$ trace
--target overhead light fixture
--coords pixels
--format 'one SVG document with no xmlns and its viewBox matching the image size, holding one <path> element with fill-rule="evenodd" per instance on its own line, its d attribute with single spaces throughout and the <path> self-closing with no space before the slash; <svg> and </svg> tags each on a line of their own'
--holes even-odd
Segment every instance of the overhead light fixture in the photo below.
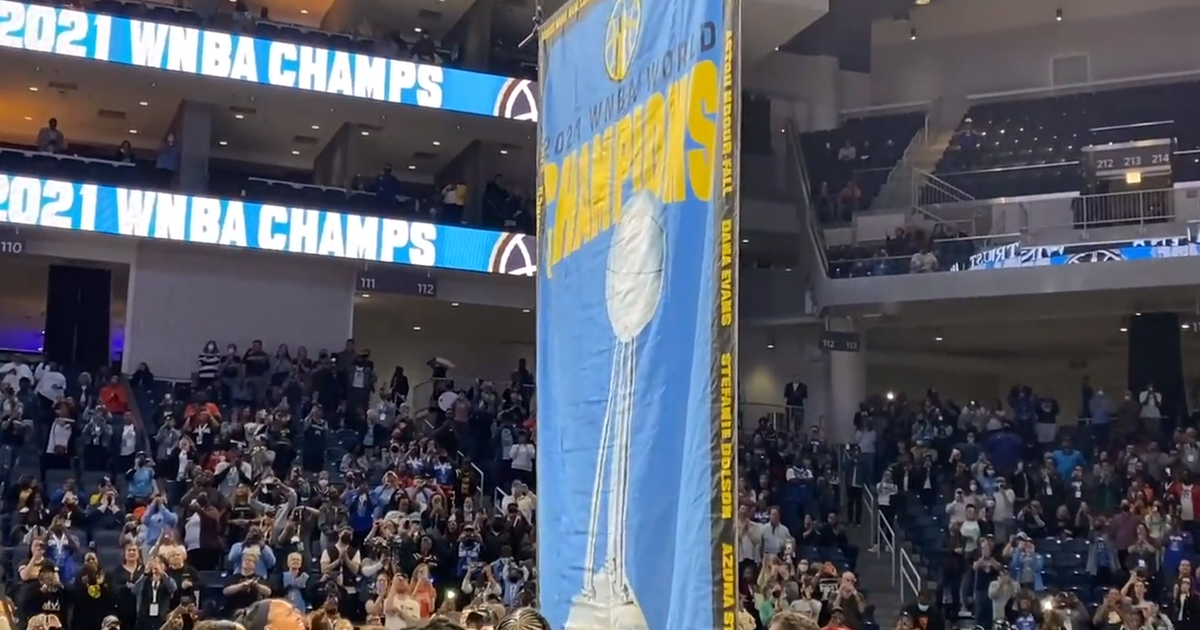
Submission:
<svg viewBox="0 0 1200 630">
<path fill-rule="evenodd" d="M 137 104 L 139 104 L 139 106 L 145 107 L 149 105 L 150 104 L 146 101 L 141 101 Z"/>
<path fill-rule="evenodd" d="M 417 167 L 414 165 L 409 165 L 408 168 L 408 170 L 416 170 Z"/>
<path fill-rule="evenodd" d="M 24 120 L 28 121 L 32 121 L 33 120 L 31 116 L 26 116 L 25 115 Z"/>
<path fill-rule="evenodd" d="M 530 313 L 531 312 L 530 309 L 523 309 L 522 312 L 526 314 Z"/>
<path fill-rule="evenodd" d="M 441 146 L 441 142 L 436 140 L 432 142 L 433 147 L 434 146 Z"/>
<path fill-rule="evenodd" d="M 506 155 L 508 154 L 508 150 L 506 149 L 501 149 L 500 152 L 501 155 Z"/>
<path fill-rule="evenodd" d="M 36 86 L 30 86 L 28 91 L 35 92 L 39 91 L 39 88 Z"/>
<path fill-rule="evenodd" d="M 910 29 L 910 41 L 915 41 L 917 38 L 917 30 L 915 27 L 911 28 Z"/>
<path fill-rule="evenodd" d="M 918 6 L 924 6 L 930 4 L 931 0 L 915 0 L 914 4 Z"/>
<path fill-rule="evenodd" d="M 420 331 L 421 329 L 421 327 L 419 326 L 413 326 L 413 330 L 416 331 Z"/>
<path fill-rule="evenodd" d="M 320 128 L 320 126 L 316 124 L 312 125 L 311 124 L 311 129 L 314 130 L 319 130 Z"/>
<path fill-rule="evenodd" d="M 1123 326 L 1119 328 L 1119 332 L 1123 333 L 1127 333 L 1128 332 L 1128 328 L 1124 326 Z"/>
<path fill-rule="evenodd" d="M 361 296 L 363 298 L 369 298 L 372 296 L 368 293 L 362 293 Z"/>
<path fill-rule="evenodd" d="M 1140 312 L 1135 312 L 1135 316 L 1139 317 L 1143 314 Z"/>
<path fill-rule="evenodd" d="M 1055 14 L 1055 20 L 1059 22 L 1063 21 L 1063 11 L 1061 8 L 1057 8 Z"/>
<path fill-rule="evenodd" d="M 1183 330 L 1190 330 L 1190 324 L 1181 324 L 1180 328 Z"/>
<path fill-rule="evenodd" d="M 940 335 L 936 335 L 934 338 L 935 343 L 936 342 L 940 342 L 944 341 L 944 337 Z"/>
<path fill-rule="evenodd" d="M 451 305 L 453 307 L 457 307 L 461 304 L 458 302 L 452 302 Z"/>
<path fill-rule="evenodd" d="M 743 243 L 741 244 L 747 244 L 750 242 L 749 239 L 743 238 L 741 242 Z"/>
<path fill-rule="evenodd" d="M 129 134 L 134 135 L 138 134 L 138 130 L 136 129 L 129 129 Z"/>
<path fill-rule="evenodd" d="M 369 131 L 365 130 L 363 130 L 360 132 L 362 136 L 368 136 L 370 135 Z"/>
<path fill-rule="evenodd" d="M 767 345 L 767 349 L 774 349 L 774 347 L 775 347 L 773 343 L 768 343 Z"/>
<path fill-rule="evenodd" d="M 244 119 L 244 115 L 240 113 L 236 113 L 238 114 L 235 114 L 235 119 L 240 120 Z"/>
<path fill-rule="evenodd" d="M 421 27 L 416 27 L 415 26 L 414 31 L 418 33 L 422 33 L 423 31 Z"/>
<path fill-rule="evenodd" d="M 292 150 L 291 153 L 292 155 L 296 156 L 300 155 L 300 151 L 298 150 Z"/>
<path fill-rule="evenodd" d="M 309 13 L 307 9 L 301 9 L 300 12 L 303 15 L 308 15 L 308 13 Z"/>
<path fill-rule="evenodd" d="M 228 142 L 223 140 L 218 142 L 219 146 L 223 146 L 223 147 L 228 145 Z"/>
</svg>

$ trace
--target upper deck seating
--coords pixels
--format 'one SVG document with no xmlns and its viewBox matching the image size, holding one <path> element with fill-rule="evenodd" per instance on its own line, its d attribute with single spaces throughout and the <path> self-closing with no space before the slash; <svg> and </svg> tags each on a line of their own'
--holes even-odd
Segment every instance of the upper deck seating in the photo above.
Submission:
<svg viewBox="0 0 1200 630">
<path fill-rule="evenodd" d="M 957 133 L 936 167 L 935 174 L 979 199 L 1079 191 L 1084 184 L 1079 160 L 1083 146 L 1175 137 L 1178 152 L 1200 149 L 1200 124 L 1191 108 L 1200 96 L 1200 81 L 1187 81 L 1014 101 L 975 104 L 969 109 Z M 1177 154 L 1174 163 L 1176 182 L 1200 179 L 1200 169 L 1194 160 Z"/>
<path fill-rule="evenodd" d="M 924 123 L 925 115 L 923 111 L 850 119 L 837 129 L 819 131 L 801 134 L 800 142 L 808 168 L 813 195 L 821 202 L 822 183 L 834 199 L 824 204 L 823 219 L 828 220 L 836 218 L 844 222 L 855 209 L 870 208 L 871 201 L 885 182 L 891 170 L 903 155 L 913 137 Z M 836 198 L 853 176 L 862 194 L 856 204 L 837 204 Z M 839 153 L 848 141 L 854 149 L 854 158 L 847 160 L 839 159 Z"/>
</svg>

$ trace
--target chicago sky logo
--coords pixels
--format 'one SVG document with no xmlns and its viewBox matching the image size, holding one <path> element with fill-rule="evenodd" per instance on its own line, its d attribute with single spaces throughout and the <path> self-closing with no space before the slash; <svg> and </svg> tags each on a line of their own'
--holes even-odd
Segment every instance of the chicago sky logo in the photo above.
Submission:
<svg viewBox="0 0 1200 630">
<path fill-rule="evenodd" d="M 505 82 L 498 95 L 494 108 L 493 115 L 499 117 L 522 121 L 536 122 L 538 118 L 538 103 L 535 93 L 536 83 L 530 80 L 509 78 Z"/>
<path fill-rule="evenodd" d="M 536 273 L 537 267 L 536 254 L 537 250 L 536 239 L 531 235 L 515 233 L 505 233 L 497 242 L 492 252 L 489 264 L 489 272 L 508 275 L 533 277 Z"/>
</svg>

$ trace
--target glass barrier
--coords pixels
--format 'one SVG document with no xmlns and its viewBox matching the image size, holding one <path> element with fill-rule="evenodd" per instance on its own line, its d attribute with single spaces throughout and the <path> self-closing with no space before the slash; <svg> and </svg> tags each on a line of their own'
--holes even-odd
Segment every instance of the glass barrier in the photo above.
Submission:
<svg viewBox="0 0 1200 630">
<path fill-rule="evenodd" d="M 1084 195 L 1063 193 L 1009 199 L 1005 198 L 925 206 L 916 217 L 936 226 L 932 238 L 906 227 L 904 236 L 884 241 L 875 240 L 832 247 L 828 250 L 830 277 L 841 278 L 1013 267 L 1067 263 L 1048 260 L 1084 255 L 1127 243 L 1146 240 L 1188 238 L 1188 223 L 1200 220 L 1200 186 L 1186 185 L 1177 188 Z M 955 238 L 940 237 L 937 233 L 958 234 Z M 1023 260 L 1032 256 L 1038 260 Z"/>
<path fill-rule="evenodd" d="M 912 273 L 931 273 L 975 268 L 991 257 L 992 253 L 1020 242 L 1021 233 L 995 235 L 938 239 L 933 240 L 932 246 L 922 246 L 915 240 L 904 239 L 848 245 L 830 249 L 828 253 L 830 278 L 847 278 L 900 275 Z"/>
</svg>

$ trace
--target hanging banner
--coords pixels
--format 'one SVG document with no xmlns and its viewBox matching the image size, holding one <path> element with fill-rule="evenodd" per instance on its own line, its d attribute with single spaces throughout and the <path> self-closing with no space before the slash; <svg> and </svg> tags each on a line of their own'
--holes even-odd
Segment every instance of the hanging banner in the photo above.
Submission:
<svg viewBox="0 0 1200 630">
<path fill-rule="evenodd" d="M 739 116 L 739 0 L 571 0 L 541 27 L 538 191 L 538 426 L 539 531 L 553 533 L 539 538 L 539 591 L 541 607 L 553 627 L 571 630 L 692 630 L 735 627 L 739 603 L 735 543 Z"/>
</svg>

